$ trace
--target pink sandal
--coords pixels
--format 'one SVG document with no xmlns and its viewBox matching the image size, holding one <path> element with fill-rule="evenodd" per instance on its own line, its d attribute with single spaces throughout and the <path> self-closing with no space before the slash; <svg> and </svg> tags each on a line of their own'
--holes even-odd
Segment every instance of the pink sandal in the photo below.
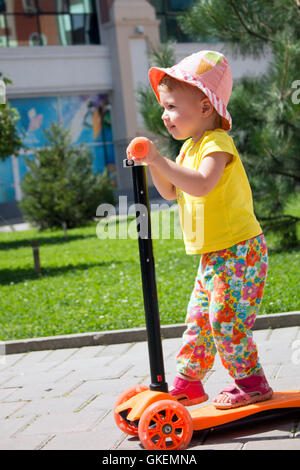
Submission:
<svg viewBox="0 0 300 470">
<path fill-rule="evenodd" d="M 205 401 L 208 399 L 208 395 L 204 391 L 202 384 L 200 380 L 194 381 L 188 380 L 178 376 L 174 380 L 173 385 L 169 392 L 174 398 L 181 403 L 186 406 L 196 405 Z"/>
<path fill-rule="evenodd" d="M 269 385 L 262 370 L 258 374 L 254 374 L 243 379 L 237 379 L 234 384 L 224 389 L 213 402 L 214 406 L 218 409 L 229 409 L 244 406 L 258 402 L 267 400 L 271 398 L 273 394 L 273 390 Z M 220 401 L 220 398 L 226 396 L 230 400 L 226 402 Z"/>
</svg>

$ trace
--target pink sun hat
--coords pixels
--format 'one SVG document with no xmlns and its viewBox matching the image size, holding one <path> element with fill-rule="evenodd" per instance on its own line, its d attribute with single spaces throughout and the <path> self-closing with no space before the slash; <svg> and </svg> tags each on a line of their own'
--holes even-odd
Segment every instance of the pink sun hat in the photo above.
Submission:
<svg viewBox="0 0 300 470">
<path fill-rule="evenodd" d="M 186 57 L 177 64 L 169 68 L 164 68 L 152 67 L 149 71 L 149 80 L 153 90 L 160 103 L 160 98 L 158 88 L 160 82 L 164 75 L 168 75 L 176 79 L 197 87 L 207 96 L 218 113 L 222 118 L 222 128 L 225 130 L 231 130 L 232 120 L 227 108 L 232 89 L 232 77 L 229 63 L 223 54 L 213 51 L 203 50 Z"/>
</svg>

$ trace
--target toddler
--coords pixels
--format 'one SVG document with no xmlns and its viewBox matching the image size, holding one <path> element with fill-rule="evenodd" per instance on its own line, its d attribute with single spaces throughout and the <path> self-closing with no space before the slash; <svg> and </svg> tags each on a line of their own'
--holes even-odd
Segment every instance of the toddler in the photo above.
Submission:
<svg viewBox="0 0 300 470">
<path fill-rule="evenodd" d="M 201 254 L 200 263 L 186 315 L 187 328 L 183 336 L 183 344 L 177 356 L 177 374 L 169 393 L 184 405 L 198 404 L 208 399 L 202 384 L 203 379 L 213 365 L 216 352 L 220 354 L 222 363 L 234 381 L 233 385 L 223 389 L 214 400 L 214 406 L 223 409 L 238 407 L 271 398 L 273 392 L 266 379 L 258 358 L 257 348 L 252 336 L 252 327 L 261 302 L 266 278 L 268 261 L 266 242 L 259 223 L 254 214 L 251 189 L 242 163 L 232 138 L 227 133 L 231 128 L 231 117 L 226 107 L 232 90 L 232 78 L 229 64 L 223 54 L 213 51 L 201 51 L 187 57 L 171 68 L 150 68 L 149 79 L 154 92 L 163 109 L 162 119 L 169 133 L 176 139 L 185 141 L 175 162 L 163 157 L 149 139 L 149 152 L 142 160 L 148 164 L 154 184 L 162 197 L 168 200 L 177 199 L 186 252 L 191 255 Z"/>
</svg>

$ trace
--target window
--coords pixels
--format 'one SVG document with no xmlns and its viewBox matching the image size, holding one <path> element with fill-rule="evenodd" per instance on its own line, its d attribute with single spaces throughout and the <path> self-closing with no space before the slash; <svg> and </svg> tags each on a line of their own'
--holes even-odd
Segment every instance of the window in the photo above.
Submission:
<svg viewBox="0 0 300 470">
<path fill-rule="evenodd" d="M 192 39 L 183 33 L 178 24 L 177 17 L 178 14 L 191 8 L 195 1 L 196 0 L 150 0 L 150 2 L 154 7 L 156 11 L 156 15 L 160 22 L 160 28 L 161 40 L 164 42 L 171 39 L 175 40 L 178 42 L 188 42 Z"/>
<path fill-rule="evenodd" d="M 43 45 L 75 45 L 100 44 L 97 10 L 96 5 L 96 0 L 0 0 L 0 47 L 9 47 Z"/>
<path fill-rule="evenodd" d="M 6 27 L 5 16 L 0 14 L 0 47 L 6 47 L 7 45 Z"/>
</svg>

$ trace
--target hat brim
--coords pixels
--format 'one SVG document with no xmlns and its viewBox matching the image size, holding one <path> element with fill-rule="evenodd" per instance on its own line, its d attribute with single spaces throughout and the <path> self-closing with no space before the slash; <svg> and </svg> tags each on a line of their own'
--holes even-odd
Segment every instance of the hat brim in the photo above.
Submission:
<svg viewBox="0 0 300 470">
<path fill-rule="evenodd" d="M 214 95 L 205 85 L 201 83 L 201 80 L 197 76 L 197 83 L 193 83 L 176 75 L 174 71 L 170 68 L 165 68 L 151 67 L 148 73 L 149 82 L 154 92 L 159 103 L 160 103 L 160 95 L 158 90 L 158 86 L 163 77 L 167 75 L 175 79 L 186 83 L 192 86 L 199 88 L 210 100 L 212 104 L 222 119 L 222 128 L 225 130 L 230 130 L 232 125 L 231 117 L 227 109 L 224 104 L 218 104 L 219 108 L 223 110 L 221 114 L 215 103 L 216 99 L 215 95 L 213 101 L 210 96 Z"/>
<path fill-rule="evenodd" d="M 153 67 L 149 69 L 148 75 L 149 81 L 159 103 L 160 103 L 160 96 L 158 90 L 158 86 L 163 77 L 167 74 L 168 75 L 173 76 L 169 74 L 171 73 L 169 68 L 161 68 Z"/>
</svg>

